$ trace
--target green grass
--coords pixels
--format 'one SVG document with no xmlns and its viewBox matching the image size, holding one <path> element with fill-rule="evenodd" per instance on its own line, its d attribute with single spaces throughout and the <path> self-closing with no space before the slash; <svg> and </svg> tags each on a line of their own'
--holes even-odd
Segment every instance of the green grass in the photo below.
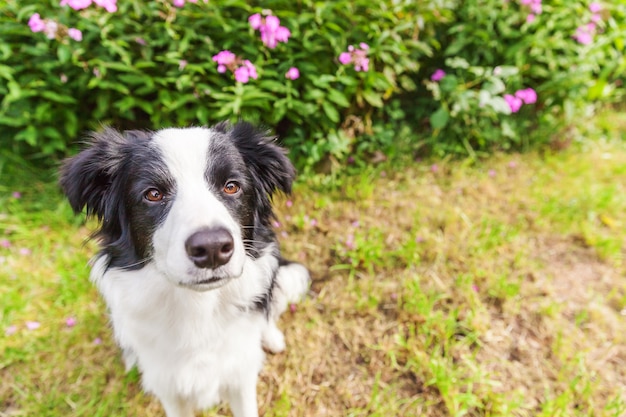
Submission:
<svg viewBox="0 0 626 417">
<path fill-rule="evenodd" d="M 626 229 L 626 148 L 621 140 L 595 140 L 560 153 L 497 155 L 480 163 L 439 161 L 436 170 L 424 162 L 399 167 L 375 167 L 359 176 L 303 179 L 296 187 L 291 208 L 281 198 L 276 201 L 284 254 L 310 266 L 314 279 L 310 297 L 280 320 L 287 337 L 288 351 L 268 358 L 260 379 L 258 396 L 263 416 L 622 416 L 626 414 Z M 5 165 L 0 193 L 0 392 L 0 416 L 163 416 L 157 400 L 141 392 L 138 372 L 125 373 L 107 321 L 105 307 L 88 279 L 87 261 L 97 251 L 94 242 L 85 243 L 94 226 L 74 217 L 55 185 L 54 175 Z M 226 407 L 205 411 L 204 416 L 231 415 Z M 27 322 L 40 322 L 40 328 L 28 331 Z M 66 326 L 68 317 L 76 320 L 75 326 Z"/>
</svg>

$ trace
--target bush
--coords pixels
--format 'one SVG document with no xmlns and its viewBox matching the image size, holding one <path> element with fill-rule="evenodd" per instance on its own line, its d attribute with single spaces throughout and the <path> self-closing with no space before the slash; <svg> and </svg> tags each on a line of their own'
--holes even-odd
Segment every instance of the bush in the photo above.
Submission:
<svg viewBox="0 0 626 417">
<path fill-rule="evenodd" d="M 416 71 L 423 56 L 430 53 L 431 47 L 421 39 L 435 20 L 434 7 L 427 2 L 366 1 L 300 2 L 280 1 L 248 2 L 236 0 L 187 3 L 179 7 L 166 0 L 148 2 L 121 0 L 117 3 L 118 10 L 110 13 L 94 4 L 80 10 L 50 2 L 32 1 L 4 2 L 0 22 L 0 51 L 3 57 L 0 76 L 7 83 L 0 86 L 2 96 L 1 145 L 21 153 L 36 151 L 45 156 L 61 152 L 86 130 L 98 128 L 100 123 L 126 128 L 158 128 L 171 125 L 210 124 L 220 120 L 244 118 L 258 121 L 278 130 L 302 166 L 311 166 L 329 154 L 341 158 L 350 148 L 352 139 L 341 127 L 351 114 L 365 121 L 391 97 L 416 87 L 408 74 Z M 289 41 L 267 46 L 247 19 L 256 14 L 263 20 L 274 14 L 290 32 Z M 33 32 L 27 23 L 36 12 L 44 22 L 55 21 L 58 30 L 48 38 L 45 31 Z M 349 54 L 348 45 L 354 45 L 353 54 L 369 60 L 369 70 L 365 71 L 343 57 L 346 64 L 339 62 L 340 53 Z M 236 81 L 234 72 L 245 60 L 259 73 L 255 80 L 249 72 L 247 82 Z M 225 50 L 235 53 L 238 61 L 219 68 L 213 57 Z M 83 40 L 70 38 L 70 29 L 79 30 Z"/>
<path fill-rule="evenodd" d="M 496 149 L 517 149 L 555 137 L 598 103 L 620 100 L 624 91 L 626 20 L 625 5 L 556 0 L 542 4 L 539 0 L 382 0 L 341 0 L 330 2 L 268 0 L 263 2 L 158 0 L 147 2 L 136 0 L 79 0 L 19 1 L 0 0 L 0 110 L 0 149 L 18 154 L 44 157 L 64 155 L 83 133 L 106 123 L 121 128 L 159 128 L 169 126 L 211 124 L 221 120 L 243 118 L 262 123 L 275 130 L 290 149 L 300 168 L 308 169 L 327 161 L 376 160 L 398 148 L 400 141 L 436 154 L 478 154 Z M 516 97 L 531 90 L 537 97 Z"/>
<path fill-rule="evenodd" d="M 560 134 L 572 127 L 598 104 L 619 100 L 624 94 L 623 76 L 626 65 L 623 53 L 626 36 L 626 11 L 624 5 L 583 1 L 555 0 L 543 3 L 539 0 L 470 0 L 457 2 L 453 23 L 438 33 L 442 48 L 418 76 L 432 94 L 420 95 L 414 116 L 417 120 L 429 119 L 434 134 L 427 138 L 428 149 L 439 154 L 459 153 L 463 154 L 490 151 L 494 149 L 518 149 L 546 141 L 561 141 Z M 525 103 L 515 96 L 529 89 L 536 92 L 537 102 Z M 438 67 L 447 74 L 439 81 L 428 80 Z"/>
</svg>

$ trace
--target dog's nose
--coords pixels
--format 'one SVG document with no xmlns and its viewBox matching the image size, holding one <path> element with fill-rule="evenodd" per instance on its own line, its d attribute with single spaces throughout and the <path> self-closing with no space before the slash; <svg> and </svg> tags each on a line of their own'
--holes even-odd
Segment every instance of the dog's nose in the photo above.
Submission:
<svg viewBox="0 0 626 417">
<path fill-rule="evenodd" d="M 209 229 L 203 229 L 191 235 L 185 242 L 185 248 L 189 258 L 193 261 L 196 266 L 200 268 L 216 268 L 227 263 L 230 259 L 234 251 L 234 241 L 232 235 L 224 228 L 213 228 Z"/>
</svg>

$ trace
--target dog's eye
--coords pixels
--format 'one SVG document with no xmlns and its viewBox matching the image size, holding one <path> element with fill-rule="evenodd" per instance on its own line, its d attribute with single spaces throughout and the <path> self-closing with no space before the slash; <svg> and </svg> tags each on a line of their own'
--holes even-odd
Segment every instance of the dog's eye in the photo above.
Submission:
<svg viewBox="0 0 626 417">
<path fill-rule="evenodd" d="M 240 187 L 237 183 L 233 182 L 229 182 L 224 186 L 223 190 L 226 194 L 233 195 L 240 191 Z"/>
<path fill-rule="evenodd" d="M 155 188 L 152 188 L 147 191 L 146 192 L 144 196 L 145 199 L 151 202 L 157 202 L 161 201 L 164 197 L 163 193 L 159 190 Z"/>
</svg>

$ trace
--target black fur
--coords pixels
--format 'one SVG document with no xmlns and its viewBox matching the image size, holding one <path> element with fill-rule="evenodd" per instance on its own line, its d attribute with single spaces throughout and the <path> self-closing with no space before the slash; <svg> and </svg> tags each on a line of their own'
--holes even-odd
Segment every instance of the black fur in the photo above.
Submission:
<svg viewBox="0 0 626 417">
<path fill-rule="evenodd" d="M 93 234 L 99 239 L 103 254 L 109 255 L 110 261 L 109 266 L 139 269 L 149 260 L 152 248 L 149 239 L 154 230 L 167 214 L 167 205 L 149 207 L 139 202 L 143 193 L 142 187 L 148 188 L 156 182 L 163 188 L 173 187 L 163 169 L 164 162 L 157 149 L 150 145 L 151 132 L 129 131 L 122 133 L 106 127 L 102 132 L 93 134 L 87 148 L 76 156 L 64 162 L 61 168 L 60 183 L 74 211 L 78 213 L 85 209 L 88 216 L 96 216 L 100 222 L 100 228 Z"/>
</svg>

